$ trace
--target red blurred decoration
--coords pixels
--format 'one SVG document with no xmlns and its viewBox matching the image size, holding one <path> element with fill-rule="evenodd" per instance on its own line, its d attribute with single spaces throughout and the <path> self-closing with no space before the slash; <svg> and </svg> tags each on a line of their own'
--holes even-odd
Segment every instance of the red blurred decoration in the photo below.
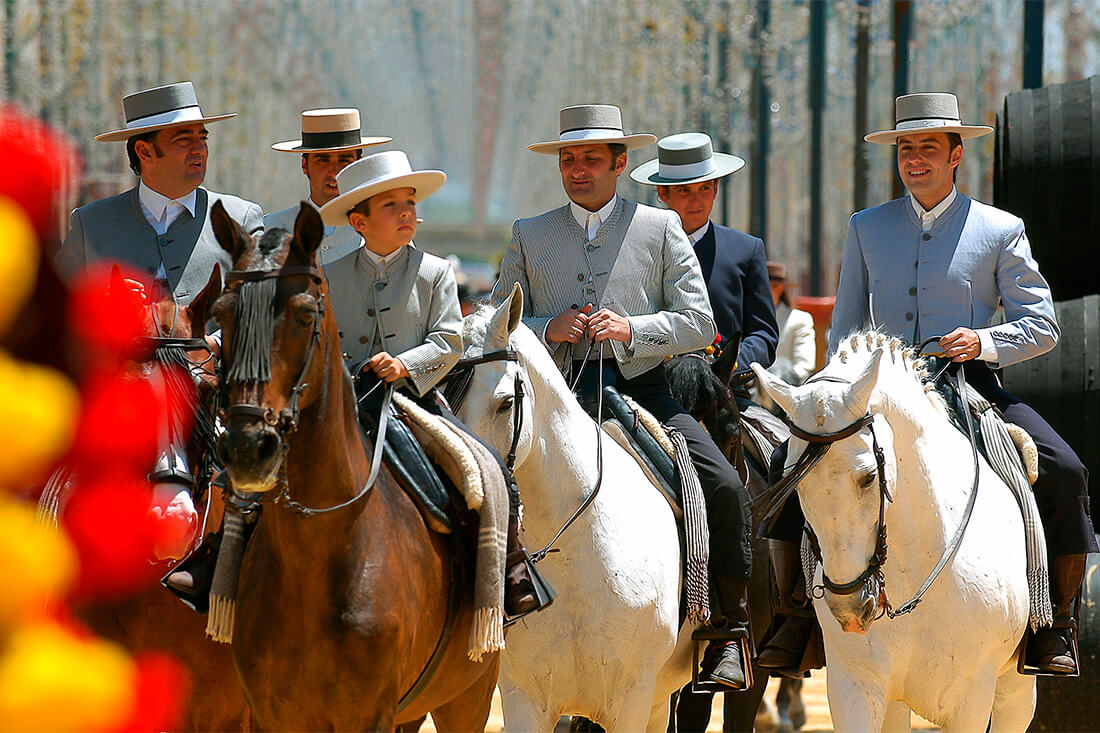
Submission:
<svg viewBox="0 0 1100 733">
<path fill-rule="evenodd" d="M 140 284 L 144 282 L 143 276 L 129 268 L 114 264 L 90 264 L 84 276 L 72 284 L 69 308 L 69 322 L 72 332 L 81 341 L 83 356 L 95 366 L 99 361 L 116 357 L 133 357 L 135 348 L 135 340 L 149 332 L 149 307 L 145 297 L 126 285 L 125 280 Z"/>
<path fill-rule="evenodd" d="M 32 222 L 40 242 L 45 243 L 57 238 L 59 226 L 62 220 L 58 207 L 62 203 L 58 194 L 63 191 L 73 182 L 81 166 L 81 159 L 77 147 L 66 137 L 59 134 L 42 121 L 24 113 L 12 103 L 0 103 L 0 139 L 2 146 L 3 171 L 0 177 L 0 196 L 11 198 L 23 208 Z"/>
<path fill-rule="evenodd" d="M 146 653 L 137 657 L 138 677 L 136 688 L 136 705 L 129 719 L 118 728 L 119 733 L 178 730 L 183 720 L 184 703 L 189 693 L 190 681 L 184 667 L 166 654 Z"/>
<path fill-rule="evenodd" d="M 116 471 L 80 481 L 63 511 L 62 522 L 77 551 L 80 566 L 79 574 L 72 596 L 79 600 L 119 597 L 133 593 L 156 581 L 160 573 L 158 566 L 151 563 L 156 527 L 148 512 L 152 491 L 143 476 L 121 468 Z"/>
<path fill-rule="evenodd" d="M 155 389 L 154 383 L 148 380 L 129 377 L 121 373 L 92 375 L 83 388 L 83 403 L 70 460 L 79 475 L 92 475 L 118 467 L 146 472 L 151 469 L 156 457 L 159 426 L 168 416 L 168 399 L 163 389 Z"/>
</svg>

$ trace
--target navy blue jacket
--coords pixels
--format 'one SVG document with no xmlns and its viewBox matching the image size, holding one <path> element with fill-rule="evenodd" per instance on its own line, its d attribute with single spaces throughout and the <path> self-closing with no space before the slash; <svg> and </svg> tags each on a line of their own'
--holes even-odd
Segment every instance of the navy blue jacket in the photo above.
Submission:
<svg viewBox="0 0 1100 733">
<path fill-rule="evenodd" d="M 711 222 L 706 233 L 694 247 L 701 265 L 718 331 L 724 344 L 729 344 L 738 333 L 742 338 L 738 355 L 738 370 L 746 369 L 755 361 L 767 368 L 774 360 L 779 336 L 775 312 L 770 290 L 763 240 L 728 227 L 717 225 Z"/>
</svg>

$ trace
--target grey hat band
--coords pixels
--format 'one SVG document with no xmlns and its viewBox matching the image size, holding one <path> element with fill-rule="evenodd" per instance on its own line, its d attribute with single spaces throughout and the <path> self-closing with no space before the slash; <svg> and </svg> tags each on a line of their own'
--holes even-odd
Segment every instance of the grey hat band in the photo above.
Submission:
<svg viewBox="0 0 1100 733">
<path fill-rule="evenodd" d="M 171 113 L 179 113 L 193 108 L 197 112 L 199 105 L 191 82 L 181 82 L 135 93 L 123 98 L 124 115 L 128 126 L 135 122 Z"/>
<path fill-rule="evenodd" d="M 623 128 L 611 126 L 585 126 L 579 127 L 561 130 L 560 134 L 564 135 L 568 133 L 587 130 L 607 130 L 616 131 L 623 135 Z"/>
<path fill-rule="evenodd" d="M 713 156 L 704 160 L 681 164 L 667 164 L 663 159 L 659 161 L 658 169 L 659 175 L 663 178 L 688 180 L 714 172 L 717 168 Z"/>
</svg>

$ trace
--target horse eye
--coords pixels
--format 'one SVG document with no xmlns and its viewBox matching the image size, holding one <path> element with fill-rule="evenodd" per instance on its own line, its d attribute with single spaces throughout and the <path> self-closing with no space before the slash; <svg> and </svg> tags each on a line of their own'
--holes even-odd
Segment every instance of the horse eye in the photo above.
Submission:
<svg viewBox="0 0 1100 733">
<path fill-rule="evenodd" d="M 312 326 L 317 316 L 316 310 L 308 309 L 303 309 L 298 316 L 298 322 L 303 326 L 307 327 Z"/>
<path fill-rule="evenodd" d="M 512 407 L 514 403 L 514 397 L 510 396 L 502 400 L 501 405 L 497 409 L 497 414 L 500 415 L 505 413 L 509 411 Z"/>
<path fill-rule="evenodd" d="M 862 476 L 859 482 L 859 487 L 862 489 L 867 489 L 875 482 L 877 475 L 877 471 L 872 470 Z"/>
</svg>

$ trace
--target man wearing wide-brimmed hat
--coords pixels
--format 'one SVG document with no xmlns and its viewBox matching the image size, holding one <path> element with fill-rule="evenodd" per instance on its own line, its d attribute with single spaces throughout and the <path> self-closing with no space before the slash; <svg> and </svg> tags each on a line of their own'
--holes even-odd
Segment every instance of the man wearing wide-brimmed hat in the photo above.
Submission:
<svg viewBox="0 0 1100 733">
<path fill-rule="evenodd" d="M 309 183 L 309 203 L 318 210 L 339 194 L 336 179 L 338 173 L 348 165 L 361 158 L 365 148 L 390 142 L 392 138 L 375 136 L 367 137 L 361 134 L 360 111 L 355 108 L 309 109 L 301 113 L 301 139 L 279 142 L 272 145 L 272 149 L 281 152 L 301 154 L 301 168 Z M 356 250 L 360 243 L 360 235 L 347 223 L 338 226 L 326 225 L 324 238 L 318 252 L 321 264 L 325 265 Z M 266 229 L 281 228 L 291 232 L 300 207 L 295 205 L 286 209 L 265 215 L 264 224 Z"/>
<path fill-rule="evenodd" d="M 774 358 L 779 334 L 769 289 L 764 243 L 761 239 L 709 221 L 721 179 L 741 169 L 746 162 L 737 156 L 713 151 L 711 138 L 704 133 L 688 132 L 668 136 L 658 141 L 658 157 L 639 166 L 630 173 L 632 179 L 645 185 L 657 186 L 658 198 L 678 215 L 699 260 L 722 344 L 733 343 L 737 335 L 741 338 L 737 359 L 738 366 L 746 369 L 753 361 L 769 366 Z"/>
<path fill-rule="evenodd" d="M 966 381 L 1003 412 L 1008 421 L 1025 428 L 1039 448 L 1039 478 L 1033 490 L 1043 520 L 1050 563 L 1050 581 L 1056 627 L 1038 631 L 1028 643 L 1027 662 L 1046 673 L 1064 674 L 1076 672 L 1068 635 L 1073 600 L 1082 583 L 1086 553 L 1099 551 L 1088 510 L 1087 470 L 1073 451 L 1038 413 L 1003 390 L 993 369 L 1030 359 L 1053 348 L 1060 334 L 1049 288 L 1034 259 L 1020 218 L 965 196 L 954 185 L 955 173 L 963 158 L 962 140 L 989 134 L 991 127 L 961 124 L 957 99 L 953 94 L 927 93 L 902 96 L 895 100 L 896 127 L 866 135 L 867 142 L 896 145 L 898 171 L 910 195 L 855 214 L 850 221 L 829 342 L 832 351 L 849 332 L 874 325 L 915 345 L 936 336 L 941 352 L 965 369 Z M 999 306 L 1003 306 L 1003 323 L 992 325 Z"/>
<path fill-rule="evenodd" d="M 191 82 L 182 82 L 136 92 L 122 98 L 126 127 L 96 136 L 101 142 L 125 142 L 130 167 L 141 179 L 136 187 L 116 196 L 95 201 L 71 212 L 69 232 L 58 255 L 58 264 L 64 274 L 71 277 L 92 261 L 105 260 L 128 264 L 150 278 L 166 280 L 179 301 L 186 304 L 206 285 L 216 263 L 221 263 L 223 273 L 232 267 L 228 253 L 215 241 L 208 210 L 220 199 L 227 212 L 250 233 L 262 230 L 262 211 L 258 205 L 235 196 L 213 192 L 201 187 L 207 170 L 207 124 L 230 118 L 235 114 L 205 115 L 200 108 Z"/>
<path fill-rule="evenodd" d="M 717 603 L 732 629 L 748 629 L 747 588 L 751 567 L 749 498 L 739 477 L 705 431 L 672 397 L 662 363 L 667 356 L 703 349 L 712 343 L 717 331 L 699 264 L 676 214 L 621 199 L 616 193 L 617 179 L 627 167 L 627 151 L 655 142 L 652 134 L 625 134 L 619 108 L 612 105 L 580 105 L 561 109 L 559 139 L 528 146 L 531 151 L 556 156 L 568 204 L 536 217 L 516 221 L 492 297 L 499 304 L 517 284 L 523 289 L 524 322 L 538 335 L 563 370 L 579 369 L 591 343 L 610 352 L 612 366 L 605 368 L 605 379 L 615 381 L 620 391 L 635 398 L 662 422 L 673 426 L 685 436 L 703 488 L 710 528 L 710 570 Z M 702 679 L 734 688 L 745 687 L 743 661 L 737 643 L 712 641 L 703 663 Z"/>
</svg>

